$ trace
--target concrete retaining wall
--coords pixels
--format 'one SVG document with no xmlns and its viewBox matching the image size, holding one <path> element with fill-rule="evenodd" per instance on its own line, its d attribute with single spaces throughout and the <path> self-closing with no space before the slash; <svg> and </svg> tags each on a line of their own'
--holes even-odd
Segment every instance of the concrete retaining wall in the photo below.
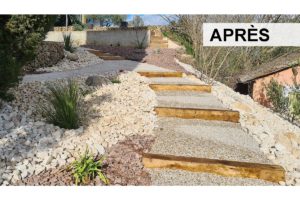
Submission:
<svg viewBox="0 0 300 200">
<path fill-rule="evenodd" d="M 137 40 L 143 43 L 144 47 L 148 47 L 150 42 L 150 30 L 146 29 L 137 29 L 139 30 L 131 29 L 111 29 L 113 30 L 97 31 L 73 31 L 69 32 L 51 31 L 47 34 L 45 41 L 50 41 L 63 42 L 63 34 L 71 33 L 71 37 L 73 41 L 77 46 L 82 45 L 93 45 L 118 46 L 133 47 L 137 46 Z"/>
</svg>

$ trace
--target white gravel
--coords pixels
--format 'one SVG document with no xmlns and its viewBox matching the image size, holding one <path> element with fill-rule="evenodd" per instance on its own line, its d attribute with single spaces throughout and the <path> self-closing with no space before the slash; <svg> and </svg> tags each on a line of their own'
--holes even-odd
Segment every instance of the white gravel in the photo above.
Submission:
<svg viewBox="0 0 300 200">
<path fill-rule="evenodd" d="M 271 110 L 261 105 L 248 96 L 239 94 L 220 82 L 215 81 L 212 90 L 212 94 L 216 96 L 226 107 L 240 112 L 240 122 L 243 129 L 256 140 L 259 145 L 262 152 L 271 160 L 275 163 L 285 168 L 286 172 L 286 185 L 300 185 L 300 128 L 292 124 L 275 113 Z M 191 66 L 177 61 L 184 69 L 194 74 L 198 77 L 201 77 L 201 72 L 197 71 Z"/>
<path fill-rule="evenodd" d="M 46 82 L 34 82 L 21 84 L 15 89 L 16 99 L 13 103 L 6 103 L 0 111 L 0 185 L 14 184 L 19 180 L 29 176 L 38 174 L 44 170 L 58 167 L 73 162 L 75 158 L 85 151 L 86 147 L 90 149 L 95 153 L 104 154 L 107 148 L 128 136 L 135 135 L 151 135 L 155 124 L 155 119 L 153 108 L 156 103 L 153 91 L 148 87 L 146 79 L 133 72 L 130 72 L 119 75 L 120 84 L 111 84 L 99 88 L 89 87 L 84 84 L 85 77 L 78 77 L 76 80 L 84 90 L 90 90 L 91 93 L 84 97 L 85 112 L 87 119 L 83 126 L 76 130 L 65 130 L 47 123 L 36 113 L 37 107 L 44 102 L 44 98 L 42 94 L 46 91 L 45 86 Z M 66 80 L 57 80 L 54 82 L 66 82 Z"/>
</svg>

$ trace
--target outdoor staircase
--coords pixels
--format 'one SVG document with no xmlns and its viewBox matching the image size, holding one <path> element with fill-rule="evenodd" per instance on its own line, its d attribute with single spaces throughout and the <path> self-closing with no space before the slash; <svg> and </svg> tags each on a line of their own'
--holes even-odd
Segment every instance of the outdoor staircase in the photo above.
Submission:
<svg viewBox="0 0 300 200">
<path fill-rule="evenodd" d="M 150 48 L 168 48 L 168 39 L 163 37 L 163 36 L 160 30 L 151 30 L 150 43 Z"/>
<path fill-rule="evenodd" d="M 151 82 L 149 86 L 157 93 L 158 107 L 154 108 L 158 117 L 159 128 L 156 130 L 157 138 L 150 153 L 144 153 L 143 158 L 144 166 L 150 170 L 152 174 L 159 173 L 164 173 L 164 171 L 151 171 L 152 168 L 165 169 L 175 169 L 173 179 L 175 186 L 177 180 L 183 174 L 182 170 L 186 171 L 207 173 L 229 177 L 260 179 L 265 185 L 264 181 L 276 183 L 285 180 L 285 170 L 280 166 L 272 164 L 259 149 L 254 139 L 242 130 L 239 123 L 239 112 L 227 109 L 218 99 L 211 94 L 212 86 L 200 84 L 186 77 L 180 72 L 168 71 L 164 72 L 150 71 L 144 71 L 139 74 L 149 78 Z M 218 178 L 214 178 L 215 184 L 219 184 Z M 154 177 L 164 177 L 162 175 Z M 182 171 L 177 173 L 176 170 Z"/>
<path fill-rule="evenodd" d="M 98 50 L 88 50 L 89 52 L 94 54 L 100 58 L 104 60 L 125 60 L 125 58 L 121 56 L 110 54 L 111 53 L 102 52 Z"/>
</svg>

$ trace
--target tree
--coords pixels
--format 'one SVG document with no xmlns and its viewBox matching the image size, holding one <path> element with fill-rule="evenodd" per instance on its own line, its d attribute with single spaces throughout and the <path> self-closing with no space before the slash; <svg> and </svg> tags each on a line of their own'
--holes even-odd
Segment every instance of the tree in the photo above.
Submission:
<svg viewBox="0 0 300 200">
<path fill-rule="evenodd" d="M 284 54 L 298 49 L 291 47 L 205 47 L 202 42 L 203 32 L 203 23 L 275 23 L 300 22 L 300 15 L 164 15 L 163 18 L 170 23 L 168 30 L 172 33 L 177 34 L 192 46 L 192 52 L 196 62 L 196 67 L 203 75 L 202 79 L 210 83 L 217 80 L 230 84 L 235 84 L 237 77 L 241 74 L 252 70 L 257 66 L 274 58 Z"/>
<path fill-rule="evenodd" d="M 40 42 L 44 40 L 45 36 L 54 24 L 56 16 L 52 15 L 2 15 L 0 18 L 0 27 L 1 25 L 0 34 L 0 97 L 4 98 L 7 97 L 7 90 L 16 83 L 18 82 L 21 70 L 24 65 L 34 59 L 36 53 L 36 49 L 40 43 Z"/>
<path fill-rule="evenodd" d="M 121 22 L 126 20 L 127 19 L 127 15 L 88 15 L 87 18 L 88 18 L 99 21 L 100 25 L 101 26 L 105 26 L 109 27 L 113 25 L 115 25 L 119 26 Z"/>
<path fill-rule="evenodd" d="M 144 22 L 142 18 L 138 15 L 135 15 L 133 18 L 133 19 L 132 23 L 134 27 L 139 27 L 144 26 Z"/>
</svg>

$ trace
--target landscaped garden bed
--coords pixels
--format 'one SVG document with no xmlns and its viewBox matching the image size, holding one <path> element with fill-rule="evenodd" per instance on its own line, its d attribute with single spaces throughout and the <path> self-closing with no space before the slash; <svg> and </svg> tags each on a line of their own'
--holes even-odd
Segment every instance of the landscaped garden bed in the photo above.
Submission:
<svg viewBox="0 0 300 200">
<path fill-rule="evenodd" d="M 88 149 L 95 158 L 103 155 L 107 155 L 103 163 L 103 171 L 112 184 L 119 184 L 123 185 L 130 184 L 148 184 L 148 181 L 143 181 L 143 175 L 140 179 L 133 181 L 130 177 L 136 172 L 138 176 L 143 173 L 132 169 L 143 170 L 140 161 L 140 156 L 134 152 L 141 152 L 143 148 L 149 148 L 149 138 L 155 125 L 155 118 L 153 108 L 155 104 L 155 95 L 147 85 L 146 79 L 133 72 L 125 72 L 116 77 L 100 77 L 100 79 L 117 80 L 112 83 L 106 80 L 102 86 L 86 86 L 87 77 L 79 77 L 72 80 L 78 87 L 82 99 L 78 104 L 82 119 L 77 129 L 67 129 L 51 124 L 41 111 L 42 105 L 53 106 L 49 104 L 49 85 L 56 86 L 69 86 L 66 79 L 49 82 L 40 82 L 22 83 L 11 91 L 16 99 L 10 103 L 3 103 L 0 113 L 0 153 L 1 157 L 0 180 L 0 185 L 36 184 L 49 185 L 73 184 L 74 180 L 73 173 L 65 169 L 82 155 Z M 137 163 L 135 168 L 128 170 L 128 175 L 124 174 L 125 179 L 118 174 L 126 164 L 133 165 Z M 138 142 L 126 141 L 134 135 L 140 135 Z M 98 184 L 99 180 L 95 182 L 89 182 L 88 184 Z M 123 147 L 124 151 L 118 152 L 119 147 Z M 119 164 L 116 160 L 122 160 L 124 164 Z M 114 148 L 115 144 L 120 145 Z M 125 152 L 129 152 L 125 157 Z"/>
</svg>

